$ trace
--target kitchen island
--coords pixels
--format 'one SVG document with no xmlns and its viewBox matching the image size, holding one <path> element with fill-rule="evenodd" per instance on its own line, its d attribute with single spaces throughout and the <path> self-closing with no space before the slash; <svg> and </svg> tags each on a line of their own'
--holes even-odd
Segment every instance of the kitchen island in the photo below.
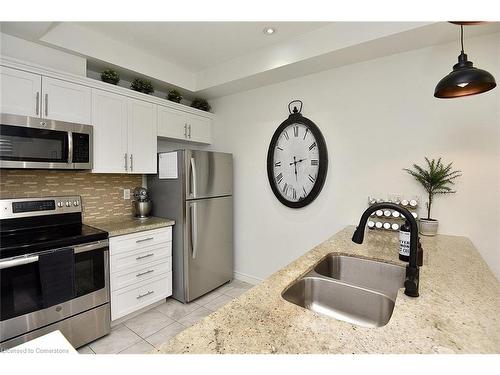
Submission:
<svg viewBox="0 0 500 375">
<path fill-rule="evenodd" d="M 469 239 L 464 237 L 441 235 L 434 237 L 421 237 L 424 254 L 424 265 L 420 269 L 420 297 L 414 298 L 406 296 L 403 288 L 399 290 L 392 317 L 386 326 L 376 328 L 367 328 L 340 321 L 308 310 L 284 300 L 281 294 L 289 285 L 313 268 L 316 263 L 329 253 L 349 255 L 402 265 L 406 264 L 398 260 L 398 238 L 396 233 L 369 231 L 362 246 L 351 242 L 354 226 L 349 226 L 314 248 L 258 285 L 161 346 L 160 353 L 404 353 L 500 353 L 500 285 Z"/>
</svg>

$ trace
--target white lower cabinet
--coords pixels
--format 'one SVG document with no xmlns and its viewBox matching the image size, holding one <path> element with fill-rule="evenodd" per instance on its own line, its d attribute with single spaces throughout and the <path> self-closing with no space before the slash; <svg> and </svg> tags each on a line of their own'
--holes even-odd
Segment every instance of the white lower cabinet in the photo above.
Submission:
<svg viewBox="0 0 500 375">
<path fill-rule="evenodd" d="M 172 227 L 167 227 L 137 233 L 110 238 L 110 263 L 111 319 L 115 320 L 149 305 L 166 298 L 172 294 Z"/>
</svg>

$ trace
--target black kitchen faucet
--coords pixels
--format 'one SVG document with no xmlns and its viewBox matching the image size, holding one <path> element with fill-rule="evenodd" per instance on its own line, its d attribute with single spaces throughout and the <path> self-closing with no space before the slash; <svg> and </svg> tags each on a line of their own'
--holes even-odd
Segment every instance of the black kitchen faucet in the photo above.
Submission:
<svg viewBox="0 0 500 375">
<path fill-rule="evenodd" d="M 362 244 L 364 239 L 364 232 L 367 221 L 371 214 L 376 211 L 382 209 L 391 209 L 397 211 L 403 215 L 410 224 L 410 248 L 409 263 L 406 268 L 406 277 L 404 285 L 405 289 L 404 293 L 409 296 L 414 297 L 419 297 L 418 287 L 419 289 L 419 262 L 418 258 L 419 247 L 418 226 L 416 221 L 410 211 L 396 204 L 387 202 L 373 204 L 367 209 L 365 211 L 362 215 L 359 223 L 352 237 L 352 241 L 358 244 Z"/>
</svg>

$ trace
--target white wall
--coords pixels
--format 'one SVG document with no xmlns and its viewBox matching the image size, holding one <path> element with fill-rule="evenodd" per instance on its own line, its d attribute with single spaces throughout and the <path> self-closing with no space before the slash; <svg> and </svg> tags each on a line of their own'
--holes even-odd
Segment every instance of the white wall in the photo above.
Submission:
<svg viewBox="0 0 500 375">
<path fill-rule="evenodd" d="M 468 236 L 472 240 L 499 279 L 500 277 L 500 88 L 481 95 L 451 100 L 439 100 L 432 97 L 435 84 L 452 69 L 459 52 L 458 42 L 399 54 L 348 66 L 217 99 L 211 103 L 217 116 L 215 127 L 215 149 L 234 153 L 235 191 L 235 269 L 241 275 L 264 278 L 327 238 L 346 225 L 356 223 L 366 206 L 366 197 L 374 192 L 418 194 L 424 196 L 423 190 L 402 169 L 416 163 L 424 163 L 424 156 L 442 157 L 463 171 L 463 176 L 457 184 L 458 194 L 438 197 L 433 208 L 433 217 L 440 219 L 440 233 Z M 327 179 L 322 193 L 309 207 L 297 210 L 286 208 L 273 196 L 266 175 L 266 153 L 272 134 L 287 115 L 286 105 L 293 99 L 304 100 L 303 113 L 320 127 L 327 141 L 330 163 Z M 500 81 L 500 33 L 466 40 L 466 51 L 476 66 L 489 70 Z M 454 249 L 447 249 L 452 257 Z"/>
<path fill-rule="evenodd" d="M 73 74 L 84 76 L 86 75 L 86 59 L 82 57 L 60 51 L 56 49 L 48 47 L 9 35 L 0 32 L 0 54 L 6 56 L 33 63 L 43 66 L 63 71 Z"/>
</svg>

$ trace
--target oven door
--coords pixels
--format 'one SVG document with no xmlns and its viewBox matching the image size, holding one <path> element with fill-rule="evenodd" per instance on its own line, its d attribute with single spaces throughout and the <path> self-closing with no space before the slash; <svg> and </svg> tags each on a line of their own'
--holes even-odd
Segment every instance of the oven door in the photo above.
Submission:
<svg viewBox="0 0 500 375">
<path fill-rule="evenodd" d="M 38 255 L 52 253 L 62 249 L 51 250 L 19 257 L 4 259 L 0 259 L 0 342 L 4 341 L 69 317 L 109 302 L 109 249 L 108 240 L 73 246 L 75 267 L 74 272 L 75 295 L 72 299 L 47 307 L 43 294 L 38 263 Z"/>
</svg>

